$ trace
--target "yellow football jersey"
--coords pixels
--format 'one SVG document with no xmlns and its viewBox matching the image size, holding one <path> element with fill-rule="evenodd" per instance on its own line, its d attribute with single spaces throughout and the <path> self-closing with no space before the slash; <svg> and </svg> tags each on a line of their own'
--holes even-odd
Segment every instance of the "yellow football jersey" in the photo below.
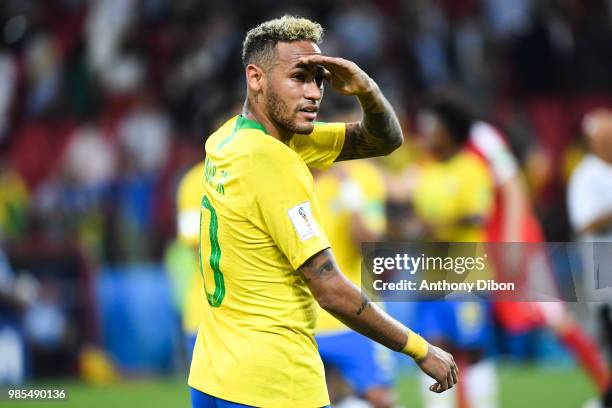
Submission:
<svg viewBox="0 0 612 408">
<path fill-rule="evenodd" d="M 316 124 L 311 135 L 295 135 L 288 146 L 268 134 L 261 125 L 240 115 L 231 119 L 207 139 L 200 223 L 201 227 L 200 257 L 205 289 L 202 311 L 202 322 L 199 329 L 189 379 L 189 386 L 216 397 L 244 404 L 263 407 L 319 407 L 329 404 L 322 363 L 313 337 L 317 312 L 314 299 L 297 269 L 313 255 L 331 246 L 321 226 L 319 206 L 314 196 L 312 176 L 307 166 L 327 168 L 340 153 L 344 142 L 345 124 Z"/>
<path fill-rule="evenodd" d="M 194 253 L 194 258 L 198 258 L 198 249 L 200 233 L 199 228 L 200 206 L 203 191 L 204 163 L 203 161 L 194 166 L 184 175 L 179 184 L 177 196 L 177 222 L 178 238 L 180 242 L 193 249 Z M 190 283 L 186 293 L 182 309 L 182 322 L 184 331 L 189 334 L 193 334 L 197 333 L 200 321 L 201 309 L 201 302 L 203 301 L 202 280 L 199 268 L 199 263 L 197 260 L 194 264 L 196 269 L 192 271 L 184 271 L 190 274 L 189 279 Z"/>
<path fill-rule="evenodd" d="M 486 166 L 479 157 L 465 149 L 446 162 L 427 162 L 422 165 L 421 174 L 413 195 L 414 214 L 434 226 L 434 240 L 444 242 L 476 242 L 485 240 L 485 232 L 484 225 L 461 225 L 458 221 L 467 217 L 478 216 L 486 218 L 491 212 L 493 201 L 493 182 Z"/>
<path fill-rule="evenodd" d="M 357 286 L 361 287 L 361 250 L 359 242 L 355 242 L 350 233 L 353 211 L 359 211 L 366 227 L 376 234 L 382 234 L 386 231 L 385 202 L 385 181 L 379 169 L 374 165 L 364 160 L 337 163 L 334 169 L 318 176 L 315 181 L 315 191 L 321 210 L 324 230 L 331 244 L 336 260 L 341 271 Z M 316 333 L 349 330 L 346 326 L 321 308 Z M 346 188 L 358 190 L 347 194 Z M 357 209 L 350 206 L 355 206 L 355 201 L 360 201 Z"/>
<path fill-rule="evenodd" d="M 25 181 L 17 172 L 10 169 L 5 169 L 0 174 L 0 230 L 2 235 L 9 238 L 21 234 L 26 230 L 27 221 L 27 211 L 29 203 L 29 193 Z"/>
</svg>

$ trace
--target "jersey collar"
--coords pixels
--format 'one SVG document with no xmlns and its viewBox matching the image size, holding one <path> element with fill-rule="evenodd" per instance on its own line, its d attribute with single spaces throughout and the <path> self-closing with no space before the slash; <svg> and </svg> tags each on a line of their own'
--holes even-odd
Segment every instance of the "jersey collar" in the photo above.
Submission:
<svg viewBox="0 0 612 408">
<path fill-rule="evenodd" d="M 241 114 L 239 114 L 237 119 L 236 126 L 235 130 L 250 129 L 260 130 L 266 134 L 268 134 L 264 126 L 263 126 L 259 123 L 253 120 L 247 118 Z"/>
</svg>

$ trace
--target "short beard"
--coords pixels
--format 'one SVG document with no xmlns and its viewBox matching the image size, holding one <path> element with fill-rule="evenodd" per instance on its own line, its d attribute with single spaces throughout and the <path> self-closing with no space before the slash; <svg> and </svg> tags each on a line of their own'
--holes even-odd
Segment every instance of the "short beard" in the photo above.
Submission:
<svg viewBox="0 0 612 408">
<path fill-rule="evenodd" d="M 289 107 L 269 86 L 267 90 L 266 108 L 272 120 L 283 129 L 284 129 L 293 134 L 308 134 L 312 132 L 314 124 L 310 124 L 298 125 L 293 119 L 295 116 L 295 112 L 290 111 Z"/>
</svg>

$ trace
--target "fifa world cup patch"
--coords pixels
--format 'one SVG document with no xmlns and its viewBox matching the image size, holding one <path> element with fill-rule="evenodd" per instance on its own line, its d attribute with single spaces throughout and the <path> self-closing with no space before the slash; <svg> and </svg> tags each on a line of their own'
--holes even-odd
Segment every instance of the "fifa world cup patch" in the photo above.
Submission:
<svg viewBox="0 0 612 408">
<path fill-rule="evenodd" d="M 317 227 L 312 215 L 311 204 L 308 200 L 288 210 L 288 214 L 297 233 L 301 241 L 307 240 L 310 238 L 318 235 Z"/>
</svg>

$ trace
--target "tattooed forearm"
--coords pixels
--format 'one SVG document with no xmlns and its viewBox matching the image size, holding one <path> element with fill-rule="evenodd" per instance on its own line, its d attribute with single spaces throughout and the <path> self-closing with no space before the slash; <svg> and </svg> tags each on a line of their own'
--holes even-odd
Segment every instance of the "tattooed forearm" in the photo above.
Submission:
<svg viewBox="0 0 612 408">
<path fill-rule="evenodd" d="M 369 299 L 366 295 L 362 295 L 362 302 L 360 306 L 357 310 L 356 313 L 356 315 L 361 315 L 365 309 L 371 307 L 371 304 Z"/>
<path fill-rule="evenodd" d="M 337 161 L 354 159 L 378 156 L 388 154 L 401 145 L 403 141 L 403 137 L 401 127 L 398 119 L 390 104 L 386 99 L 377 86 L 372 91 L 359 97 L 363 112 L 363 118 L 361 122 L 347 124 L 345 143 Z"/>
<path fill-rule="evenodd" d="M 328 248 L 316 254 L 306 261 L 299 269 L 311 293 L 321 307 L 348 326 L 362 334 L 396 351 L 400 350 L 406 345 L 407 337 L 407 332 L 404 326 L 389 316 L 374 303 L 355 285 L 342 274 L 335 261 L 332 251 Z"/>
</svg>

